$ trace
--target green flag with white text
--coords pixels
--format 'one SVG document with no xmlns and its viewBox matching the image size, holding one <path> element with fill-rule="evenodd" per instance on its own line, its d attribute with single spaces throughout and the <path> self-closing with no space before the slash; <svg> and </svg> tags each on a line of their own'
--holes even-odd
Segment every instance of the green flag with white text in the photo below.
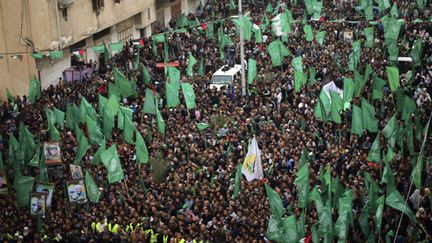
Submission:
<svg viewBox="0 0 432 243">
<path fill-rule="evenodd" d="M 90 201 L 94 203 L 98 203 L 99 200 L 101 195 L 101 192 L 100 192 L 98 187 L 88 170 L 86 170 L 85 175 L 85 184 L 87 195 Z"/>
<path fill-rule="evenodd" d="M 248 61 L 248 84 L 252 84 L 257 74 L 257 70 L 256 65 L 257 63 L 255 59 L 249 58 Z"/>
<path fill-rule="evenodd" d="M 111 147 L 104 151 L 101 155 L 101 159 L 103 164 L 106 168 L 108 172 L 108 180 L 109 184 L 112 184 L 120 181 L 124 179 L 124 175 L 123 171 L 118 154 L 117 149 L 117 145 L 113 144 Z"/>
<path fill-rule="evenodd" d="M 193 53 L 189 53 L 189 58 L 188 63 L 187 70 L 186 72 L 187 76 L 192 77 L 193 75 L 193 67 L 197 62 L 197 61 L 193 55 L 191 54 Z"/>
<path fill-rule="evenodd" d="M 149 159 L 149 154 L 146 145 L 142 136 L 138 130 L 135 130 L 136 136 L 135 146 L 136 150 L 136 156 L 138 164 L 144 164 L 148 163 Z"/>
</svg>

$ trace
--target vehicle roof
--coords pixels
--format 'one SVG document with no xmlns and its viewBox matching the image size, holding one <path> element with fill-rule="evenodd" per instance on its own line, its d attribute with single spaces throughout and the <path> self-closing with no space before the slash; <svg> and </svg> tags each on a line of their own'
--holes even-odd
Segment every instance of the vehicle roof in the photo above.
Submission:
<svg viewBox="0 0 432 243">
<path fill-rule="evenodd" d="M 240 64 L 236 64 L 235 66 L 230 69 L 224 72 L 224 71 L 221 70 L 225 67 L 222 67 L 213 74 L 213 76 L 216 75 L 228 75 L 233 76 L 238 73 L 241 69 L 241 65 Z"/>
</svg>

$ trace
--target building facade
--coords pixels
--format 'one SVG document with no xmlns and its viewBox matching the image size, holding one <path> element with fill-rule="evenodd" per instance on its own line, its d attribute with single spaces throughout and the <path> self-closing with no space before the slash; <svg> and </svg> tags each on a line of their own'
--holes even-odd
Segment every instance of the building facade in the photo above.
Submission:
<svg viewBox="0 0 432 243">
<path fill-rule="evenodd" d="M 71 66 L 71 55 L 74 50 L 87 50 L 83 58 L 88 61 L 97 59 L 98 55 L 90 47 L 109 42 L 121 42 L 148 36 L 152 34 L 152 25 L 156 20 L 156 0 L 12 0 L 0 0 L 0 98 L 4 100 L 7 88 L 12 95 L 28 95 L 29 79 L 34 75 L 38 76 L 41 80 L 42 88 L 46 88 L 55 83 L 63 76 L 63 71 Z M 31 52 L 48 53 L 55 50 L 64 50 L 63 58 L 52 59 L 46 56 L 36 59 L 32 57 Z"/>
</svg>

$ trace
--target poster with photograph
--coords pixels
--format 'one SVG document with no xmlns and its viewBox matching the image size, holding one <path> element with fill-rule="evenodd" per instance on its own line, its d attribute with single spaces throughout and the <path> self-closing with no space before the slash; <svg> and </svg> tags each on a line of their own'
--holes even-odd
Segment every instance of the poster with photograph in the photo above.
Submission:
<svg viewBox="0 0 432 243">
<path fill-rule="evenodd" d="M 61 159 L 61 155 L 60 146 L 59 142 L 45 142 L 44 145 L 44 150 L 45 162 L 47 166 L 54 165 L 58 165 L 62 163 Z"/>
<path fill-rule="evenodd" d="M 87 202 L 87 198 L 86 193 L 84 181 L 83 179 L 79 180 L 72 180 L 67 182 L 67 188 L 68 192 L 69 200 L 71 203 L 77 203 L 82 204 Z"/>
<path fill-rule="evenodd" d="M 7 177 L 4 173 L 4 171 L 0 170 L 0 195 L 4 195 L 8 194 L 8 188 Z"/>
<path fill-rule="evenodd" d="M 41 193 L 33 193 L 31 194 L 30 207 L 31 215 L 44 218 L 45 217 L 46 207 L 46 201 L 45 194 Z"/>
<path fill-rule="evenodd" d="M 53 184 L 38 184 L 36 188 L 36 191 L 39 193 L 45 194 L 46 202 L 46 207 L 51 207 L 52 197 L 53 197 L 54 189 L 55 188 Z"/>
<path fill-rule="evenodd" d="M 83 174 L 81 166 L 77 165 L 70 164 L 70 168 L 72 179 L 83 179 Z"/>
</svg>

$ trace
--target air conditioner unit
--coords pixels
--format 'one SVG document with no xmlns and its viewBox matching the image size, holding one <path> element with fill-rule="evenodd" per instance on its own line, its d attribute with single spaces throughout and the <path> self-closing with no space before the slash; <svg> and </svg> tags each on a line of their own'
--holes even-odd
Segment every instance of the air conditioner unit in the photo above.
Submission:
<svg viewBox="0 0 432 243">
<path fill-rule="evenodd" d="M 74 2 L 74 0 L 58 0 L 58 7 L 61 8 L 61 9 L 70 7 Z"/>
</svg>

